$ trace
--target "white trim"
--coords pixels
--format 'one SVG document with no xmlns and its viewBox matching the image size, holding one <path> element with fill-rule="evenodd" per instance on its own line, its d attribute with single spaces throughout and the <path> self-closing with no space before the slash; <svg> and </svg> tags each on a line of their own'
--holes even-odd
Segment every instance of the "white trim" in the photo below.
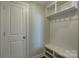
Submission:
<svg viewBox="0 0 79 59">
<path fill-rule="evenodd" d="M 27 19 L 27 34 L 26 32 L 27 36 L 27 57 L 29 57 L 29 36 L 30 38 L 29 31 L 29 15 L 30 17 L 29 13 L 29 9 L 30 9 L 28 4 L 27 9 L 27 16 L 28 14 Z"/>
<path fill-rule="evenodd" d="M 2 56 L 2 51 L 3 45 L 2 47 L 3 39 L 4 39 L 3 36 L 3 30 L 4 32 L 3 27 L 3 2 L 1 2 L 1 58 Z"/>
</svg>

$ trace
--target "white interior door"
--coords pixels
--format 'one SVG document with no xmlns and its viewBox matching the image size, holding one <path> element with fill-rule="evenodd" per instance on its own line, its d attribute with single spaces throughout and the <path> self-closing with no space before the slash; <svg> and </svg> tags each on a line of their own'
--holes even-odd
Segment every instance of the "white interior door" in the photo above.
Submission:
<svg viewBox="0 0 79 59">
<path fill-rule="evenodd" d="M 2 4 L 2 9 L 1 7 L 2 11 L 1 9 L 2 15 L 2 23 L 1 21 L 2 25 L 2 42 L 1 40 L 2 44 L 1 47 L 2 45 L 1 52 L 1 57 L 6 57 L 10 58 L 8 57 L 13 58 L 21 58 L 22 56 L 22 58 L 26 57 L 27 50 L 26 49 L 26 40 L 27 40 L 26 36 L 27 30 L 27 25 L 26 27 L 27 23 L 26 25 L 27 21 L 27 18 L 26 20 L 27 16 L 26 13 L 27 15 L 26 9 L 27 11 L 27 6 L 17 3 L 13 2 L 2 2 L 1 6 Z"/>
</svg>

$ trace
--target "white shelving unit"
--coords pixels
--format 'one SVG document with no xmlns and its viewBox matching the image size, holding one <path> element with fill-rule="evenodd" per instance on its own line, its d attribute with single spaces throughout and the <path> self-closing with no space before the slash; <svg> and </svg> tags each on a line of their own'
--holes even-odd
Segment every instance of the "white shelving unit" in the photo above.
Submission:
<svg viewBox="0 0 79 59">
<path fill-rule="evenodd" d="M 54 2 L 47 6 L 46 11 L 46 15 L 47 13 L 46 17 L 49 18 L 53 17 L 57 17 L 64 14 L 62 13 L 64 12 L 66 16 L 66 14 L 69 15 L 67 13 L 74 11 L 78 10 L 77 9 L 77 1 L 57 1 L 59 2 Z M 58 16 L 58 14 L 59 14 L 59 15 Z"/>
<path fill-rule="evenodd" d="M 75 15 L 75 13 L 77 13 L 77 9 L 78 9 L 78 2 L 77 1 L 58 1 L 58 2 L 54 2 L 47 6 L 47 8 L 46 8 L 46 18 L 49 20 L 51 19 L 54 19 L 55 20 L 57 18 L 59 19 L 61 17 L 61 18 L 69 17 L 69 16 L 72 16 Z M 53 57 L 55 58 L 59 58 L 59 57 L 67 57 L 67 58 L 77 58 L 78 56 L 77 56 L 77 51 L 75 49 L 73 53 L 71 50 L 66 50 L 56 46 L 51 46 L 51 45 L 49 45 L 48 44 L 45 46 L 45 53 L 47 53 Z M 52 51 L 51 52 L 46 49 L 47 48 Z M 45 54 L 46 57 L 49 57 Z M 51 53 L 51 52 L 53 52 Z"/>
</svg>

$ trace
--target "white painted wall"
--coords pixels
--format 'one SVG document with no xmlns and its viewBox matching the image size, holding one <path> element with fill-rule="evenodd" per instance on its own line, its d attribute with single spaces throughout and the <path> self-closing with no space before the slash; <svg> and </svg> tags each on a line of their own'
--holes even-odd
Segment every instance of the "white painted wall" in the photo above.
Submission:
<svg viewBox="0 0 79 59">
<path fill-rule="evenodd" d="M 38 55 L 42 53 L 43 53 L 44 43 L 43 33 L 44 27 L 44 7 L 41 6 L 33 3 L 30 3 L 30 27 L 29 25 L 30 29 L 29 27 L 30 31 L 29 30 L 30 34 L 29 32 L 30 37 L 29 38 L 30 40 L 29 44 L 30 42 L 29 46 L 29 50 L 30 54 L 29 52 L 30 57 L 33 57 Z"/>
</svg>

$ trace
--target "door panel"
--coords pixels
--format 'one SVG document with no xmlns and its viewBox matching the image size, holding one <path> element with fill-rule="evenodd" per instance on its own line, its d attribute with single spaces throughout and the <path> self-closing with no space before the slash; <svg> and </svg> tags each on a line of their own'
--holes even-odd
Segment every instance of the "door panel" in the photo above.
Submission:
<svg viewBox="0 0 79 59">
<path fill-rule="evenodd" d="M 2 46 L 2 57 L 8 57 L 17 58 L 18 56 L 18 58 L 22 57 L 26 57 L 26 24 L 27 26 L 26 21 L 28 19 L 25 19 L 25 16 L 28 16 L 24 14 L 26 13 L 25 10 L 26 6 L 24 5 L 18 4 L 17 2 L 17 4 L 13 2 L 4 2 L 2 3 L 3 11 L 3 32 L 5 32 L 5 35 L 3 40 L 2 38 L 3 43 L 2 44 L 3 48 Z M 25 38 L 22 37 L 25 36 Z"/>
<path fill-rule="evenodd" d="M 10 6 L 10 13 L 11 11 L 10 16 L 11 16 L 10 23 L 11 21 L 10 26 L 11 24 L 10 29 L 10 34 L 18 34 L 23 33 L 23 29 L 22 31 L 23 27 L 22 29 L 23 25 L 22 27 L 23 23 L 22 23 L 24 20 L 22 14 L 23 16 L 23 8 L 16 6 Z M 16 14 L 16 15 L 15 16 L 15 14 Z M 17 24 L 17 25 L 16 26 L 16 24 Z"/>
<path fill-rule="evenodd" d="M 22 41 L 10 42 L 11 52 L 11 57 L 15 57 L 15 58 L 19 57 L 20 58 L 25 57 L 23 47 L 24 49 L 24 43 L 22 42 L 23 40 Z"/>
</svg>

